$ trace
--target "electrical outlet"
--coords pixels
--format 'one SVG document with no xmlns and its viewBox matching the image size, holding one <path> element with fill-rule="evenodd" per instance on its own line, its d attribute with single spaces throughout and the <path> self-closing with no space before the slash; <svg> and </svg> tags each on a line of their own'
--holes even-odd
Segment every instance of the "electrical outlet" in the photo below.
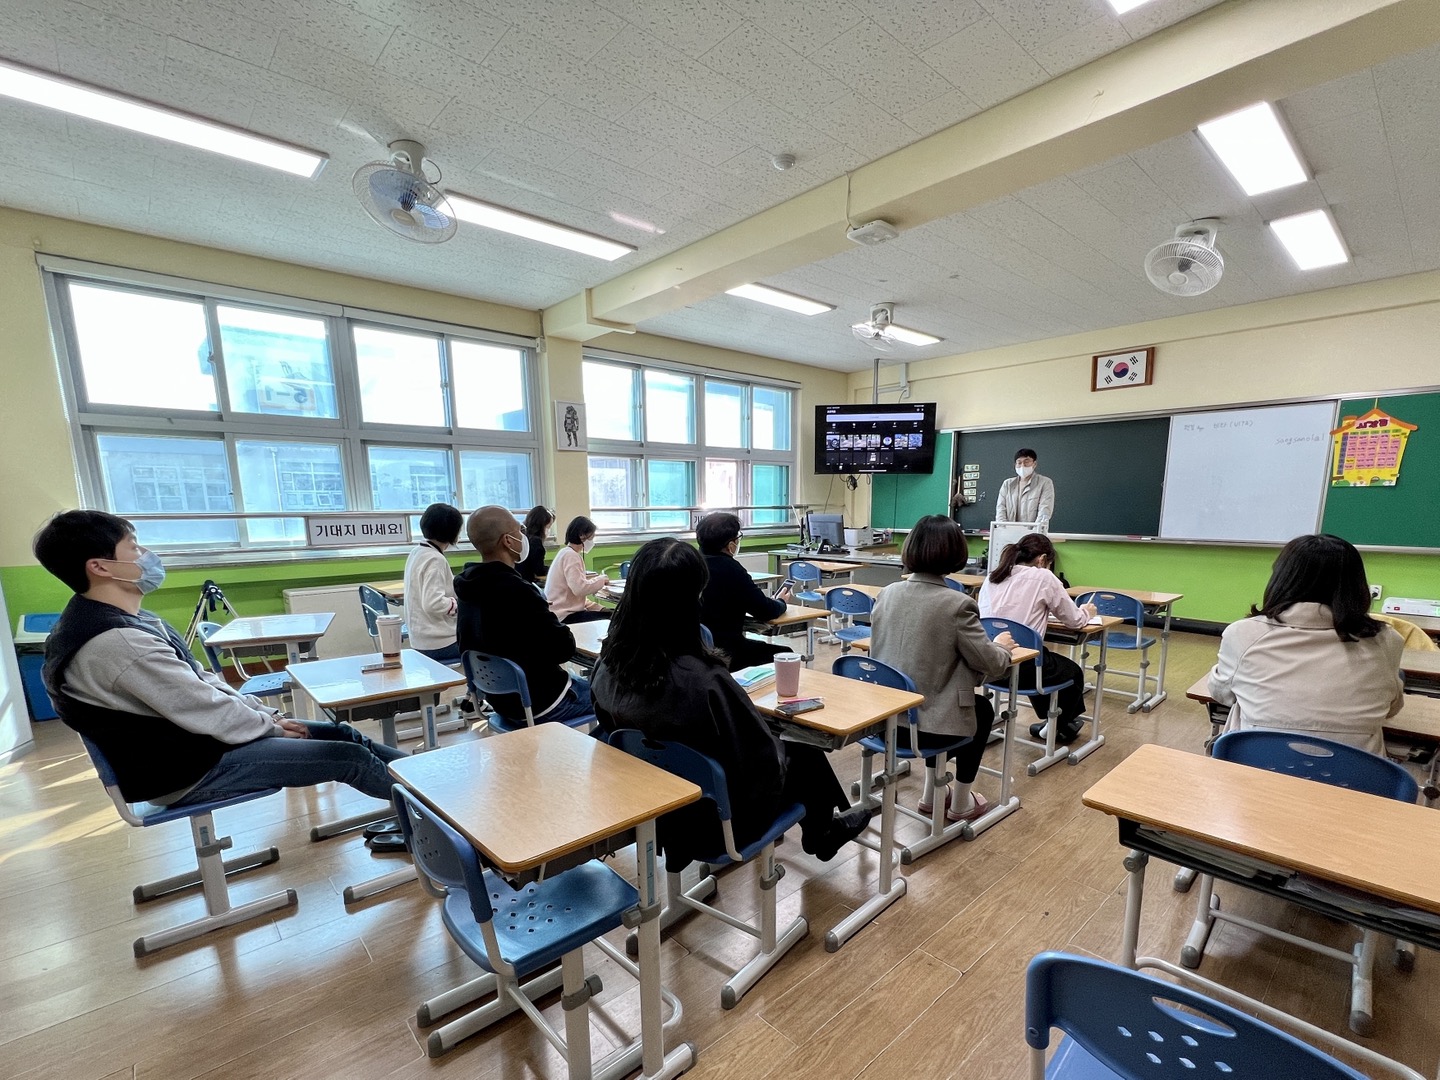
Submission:
<svg viewBox="0 0 1440 1080">
<path fill-rule="evenodd" d="M 1377 600 L 1381 599 L 1383 590 L 1381 585 L 1377 584 L 1372 584 L 1369 586 L 1370 598 L 1373 600 Z"/>
</svg>

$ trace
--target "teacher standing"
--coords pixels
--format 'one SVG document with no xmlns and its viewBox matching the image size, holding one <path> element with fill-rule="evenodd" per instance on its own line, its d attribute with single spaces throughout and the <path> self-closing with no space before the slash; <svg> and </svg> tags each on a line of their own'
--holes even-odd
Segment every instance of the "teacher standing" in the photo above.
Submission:
<svg viewBox="0 0 1440 1080">
<path fill-rule="evenodd" d="M 1016 452 L 1014 461 L 1016 476 L 1005 480 L 1001 486 L 997 501 L 995 521 L 1034 523 L 1040 531 L 1047 531 L 1055 503 L 1055 490 L 1053 480 L 1036 472 L 1037 452 L 1030 448 L 1021 448 Z"/>
</svg>

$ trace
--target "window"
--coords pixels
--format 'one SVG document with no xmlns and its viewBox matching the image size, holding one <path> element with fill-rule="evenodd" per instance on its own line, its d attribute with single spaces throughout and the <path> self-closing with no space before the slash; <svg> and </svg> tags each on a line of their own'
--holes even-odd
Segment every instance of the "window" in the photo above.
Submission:
<svg viewBox="0 0 1440 1080">
<path fill-rule="evenodd" d="M 587 354 L 582 365 L 590 443 L 589 481 L 592 518 L 603 532 L 688 532 L 692 509 L 736 508 L 747 526 L 783 527 L 791 523 L 791 470 L 797 465 L 792 441 L 794 388 L 767 383 L 754 383 L 600 354 Z"/>
<path fill-rule="evenodd" d="M 534 398 L 533 351 L 527 343 L 411 320 L 356 313 L 308 302 L 219 290 L 167 279 L 100 280 L 69 264 L 46 268 L 47 291 L 64 352 L 86 503 L 134 518 L 141 543 L 170 552 L 304 548 L 303 515 L 357 509 L 410 512 L 413 526 L 426 505 L 440 500 L 468 509 L 492 502 L 522 512 L 534 504 L 539 447 Z"/>
</svg>

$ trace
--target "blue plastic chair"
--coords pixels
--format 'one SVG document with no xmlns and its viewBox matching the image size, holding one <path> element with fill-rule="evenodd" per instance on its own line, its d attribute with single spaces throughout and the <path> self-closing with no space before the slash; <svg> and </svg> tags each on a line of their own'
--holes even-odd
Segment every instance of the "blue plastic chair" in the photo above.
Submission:
<svg viewBox="0 0 1440 1080">
<path fill-rule="evenodd" d="M 721 991 L 722 1008 L 729 1009 L 809 931 L 805 917 L 797 916 L 781 933 L 777 931 L 777 885 L 785 870 L 775 859 L 775 841 L 804 817 L 805 807 L 798 803 L 783 807 L 762 835 L 744 847 L 737 849 L 732 826 L 732 815 L 725 773 L 717 762 L 697 750 L 679 743 L 648 739 L 639 729 L 621 729 L 611 733 L 609 743 L 629 754 L 694 783 L 702 789 L 702 800 L 711 803 L 720 822 L 724 847 L 718 851 L 694 853 L 695 858 L 715 868 L 759 859 L 760 926 L 744 923 L 701 900 L 717 888 L 713 873 L 686 890 L 678 871 L 667 871 L 668 904 L 709 915 L 760 939 L 759 951 L 724 984 Z"/>
<path fill-rule="evenodd" d="M 854 619 L 858 616 L 869 617 L 873 610 L 873 601 L 868 594 L 846 586 L 830 588 L 824 595 L 825 606 L 832 614 L 841 616 L 842 625 L 832 630 L 833 636 L 841 642 L 842 654 L 847 653 L 854 642 L 868 639 L 871 635 L 871 627 L 867 625 L 854 625 Z"/>
<path fill-rule="evenodd" d="M 379 638 L 376 617 L 389 614 L 389 601 L 377 590 L 370 586 L 361 584 L 358 588 L 362 610 L 368 633 L 377 649 Z M 402 644 L 408 641 L 408 624 L 401 624 Z"/>
<path fill-rule="evenodd" d="M 619 565 L 619 576 L 622 580 L 627 579 L 631 565 L 631 560 L 624 560 Z"/>
<path fill-rule="evenodd" d="M 969 594 L 967 588 L 959 582 L 947 576 L 944 579 L 946 587 L 956 591 Z"/>
<path fill-rule="evenodd" d="M 1025 1039 L 1031 1049 L 1029 1074 L 1032 1080 L 1173 1080 L 1180 1077 L 1224 1077 L 1228 1080 L 1272 1080 L 1303 1077 L 1307 1080 L 1366 1080 L 1366 1075 L 1292 1036 L 1237 1009 L 1182 986 L 1100 960 L 1045 951 L 1032 959 L 1026 971 Z M 1051 1028 L 1061 1029 L 1067 1036 L 1046 1066 Z"/>
<path fill-rule="evenodd" d="M 818 590 L 822 577 L 820 569 L 809 561 L 799 560 L 791 563 L 788 576 L 795 581 L 797 590 L 793 596 L 803 604 L 808 603 L 823 602 L 824 596 Z"/>
<path fill-rule="evenodd" d="M 1045 756 L 1027 767 L 1027 774 L 1033 776 L 1039 773 L 1038 763 L 1057 755 L 1055 741 L 1057 732 L 1058 702 L 1055 696 L 1059 691 L 1073 685 L 1073 679 L 1046 685 L 1042 683 L 1044 649 L 1042 637 L 1028 626 L 1013 620 L 995 617 L 987 617 L 980 620 L 987 635 L 993 640 L 1003 632 L 1009 632 L 1017 646 L 1036 650 L 1034 688 L 1018 690 L 1019 695 L 1029 699 L 1042 696 L 1050 697 L 1045 744 L 1041 744 L 1027 738 L 1016 736 L 1018 741 L 1034 747 L 1045 747 Z M 986 688 L 1008 698 L 1010 687 L 1007 683 L 985 683 Z"/>
<path fill-rule="evenodd" d="M 135 827 L 146 828 L 185 818 L 190 822 L 197 865 L 195 870 L 133 888 L 133 903 L 150 901 L 199 884 L 205 897 L 206 916 L 137 938 L 133 944 L 134 955 L 138 958 L 173 944 L 190 941 L 212 931 L 242 923 L 256 917 L 298 904 L 295 890 L 285 890 L 233 907 L 228 892 L 228 876 L 277 862 L 280 852 L 274 847 L 224 859 L 221 852 L 234 846 L 229 836 L 217 836 L 213 820 L 213 811 L 275 794 L 280 788 L 268 788 L 228 798 L 174 808 L 148 803 L 127 803 L 120 791 L 117 778 L 107 758 L 93 741 L 80 737 L 101 781 L 123 821 Z"/>
<path fill-rule="evenodd" d="M 1216 758 L 1404 802 L 1416 802 L 1420 785 L 1402 765 L 1350 745 L 1292 730 L 1251 729 L 1226 733 L 1215 741 L 1210 752 Z M 1271 936 L 1282 936 L 1264 924 L 1219 911 L 1219 900 L 1213 897 L 1214 877 L 1203 873 L 1198 878 L 1197 913 L 1180 956 L 1184 967 L 1198 969 L 1215 920 L 1228 921 Z M 1360 1035 L 1368 1035 L 1373 1027 L 1372 983 L 1374 960 L 1380 938 L 1376 931 L 1364 930 L 1358 947 L 1351 953 L 1352 977 L 1350 1028 Z M 1335 950 L 1286 934 L 1283 938 L 1333 957 Z M 1395 966 L 1405 967 L 1414 962 L 1408 950 L 1399 950 Z"/>
<path fill-rule="evenodd" d="M 473 650 L 462 653 L 462 663 L 470 692 L 478 700 L 509 695 L 518 696 L 524 711 L 524 721 L 518 721 L 501 716 L 492 699 L 491 710 L 486 717 L 489 728 L 500 733 L 536 724 L 527 679 L 520 667 L 508 659 Z M 589 729 L 597 720 L 592 712 L 563 721 L 568 726 L 579 729 Z"/>
<path fill-rule="evenodd" d="M 906 759 L 925 758 L 927 784 L 937 795 L 930 813 L 926 814 L 896 802 L 896 810 L 930 827 L 927 838 L 901 849 L 901 861 L 907 864 L 937 846 L 962 834 L 964 829 L 957 823 L 951 823 L 948 835 L 943 791 L 954 777 L 948 767 L 951 753 L 972 742 L 972 737 L 957 737 L 952 741 L 922 754 L 919 750 L 919 708 L 910 708 L 901 722 L 906 743 L 897 746 L 897 758 Z M 850 655 L 838 657 L 832 665 L 832 674 L 865 682 L 913 692 L 917 689 L 910 677 L 889 665 L 871 658 Z M 880 806 L 874 791 L 873 761 L 876 755 L 885 755 L 884 737 L 871 735 L 861 738 L 861 780 L 852 793 L 862 798 L 865 806 L 872 808 Z"/>
<path fill-rule="evenodd" d="M 709 628 L 702 624 L 699 626 L 702 643 L 708 648 L 713 649 L 714 645 L 713 636 Z"/>
<path fill-rule="evenodd" d="M 416 1014 L 419 1025 L 428 1026 L 437 1018 L 494 991 L 495 1000 L 429 1033 L 427 1055 L 436 1059 L 464 1039 L 556 988 L 553 971 L 524 984 L 520 981 L 561 961 L 568 1041 L 535 1010 L 525 1010 L 553 1044 L 568 1055 L 571 1076 L 589 1072 L 588 1000 L 600 988 L 597 976 L 585 976 L 582 949 L 592 941 L 629 971 L 635 968 L 601 937 L 622 924 L 626 912 L 638 906 L 638 890 L 596 859 L 515 890 L 497 874 L 482 868 L 478 852 L 468 841 L 398 784 L 393 790 L 394 803 L 420 878 L 430 892 L 443 898 L 442 922 L 459 948 L 488 974 L 422 1005 Z M 570 1023 L 576 1009 L 580 1023 Z"/>
<path fill-rule="evenodd" d="M 262 673 L 254 676 L 247 677 L 237 658 L 234 664 L 244 680 L 238 688 L 239 693 L 261 698 L 287 695 L 291 692 L 292 680 L 288 671 Z M 209 637 L 221 628 L 220 624 L 210 621 L 203 621 L 197 624 L 198 635 L 212 673 L 223 676 L 220 649 L 209 644 Z"/>
<path fill-rule="evenodd" d="M 1130 671 L 1107 665 L 1107 674 L 1137 678 L 1136 694 L 1130 712 L 1139 708 L 1150 695 L 1150 686 L 1148 649 L 1158 643 L 1158 638 L 1144 635 L 1145 609 L 1140 600 L 1127 594 L 1111 591 L 1095 591 L 1076 597 L 1076 604 L 1094 603 L 1100 615 L 1120 617 L 1126 624 L 1107 631 L 1105 637 L 1107 650 L 1140 651 L 1139 671 Z M 1086 657 L 1089 643 L 1088 639 L 1081 642 L 1081 667 L 1086 668 Z M 1114 692 L 1123 693 L 1123 689 L 1117 687 Z"/>
</svg>

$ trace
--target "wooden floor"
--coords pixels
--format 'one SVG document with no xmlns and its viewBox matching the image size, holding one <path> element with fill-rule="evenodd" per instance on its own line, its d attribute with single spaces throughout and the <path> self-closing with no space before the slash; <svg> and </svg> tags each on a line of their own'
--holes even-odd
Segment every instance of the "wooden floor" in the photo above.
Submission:
<svg viewBox="0 0 1440 1080">
<path fill-rule="evenodd" d="M 289 887 L 300 893 L 299 910 L 136 961 L 129 945 L 136 935 L 198 914 L 196 895 L 132 906 L 133 884 L 186 868 L 191 840 L 184 822 L 141 831 L 119 823 L 74 735 L 53 721 L 37 726 L 36 750 L 0 772 L 0 1078 L 163 1080 L 191 1078 L 519 1078 L 564 1076 L 562 1061 L 526 1021 L 515 1017 L 436 1062 L 427 1059 L 413 1013 L 421 999 L 471 978 L 473 970 L 441 926 L 438 904 L 413 883 L 347 911 L 340 898 L 344 886 L 400 865 L 398 856 L 372 856 L 355 836 L 310 844 L 312 822 L 369 802 L 345 788 L 287 792 L 216 815 L 240 851 L 275 843 L 282 860 L 233 884 L 238 900 Z M 752 940 L 711 920 L 684 925 L 664 946 L 667 982 L 685 1002 L 682 1035 L 700 1049 L 693 1077 L 876 1078 L 894 1076 L 1010 1080 L 1024 1075 L 1022 979 L 1025 962 L 1039 950 L 1061 948 L 1114 959 L 1119 947 L 1124 875 L 1113 821 L 1080 805 L 1082 790 L 1136 746 L 1150 740 L 1198 752 L 1208 728 L 1201 708 L 1179 695 L 1213 660 L 1216 639 L 1177 635 L 1171 651 L 1170 699 L 1151 714 L 1126 715 L 1120 698 L 1106 700 L 1107 745 L 1077 767 L 1060 765 L 1035 778 L 1018 777 L 1023 809 L 973 843 L 956 842 L 905 868 L 910 893 L 836 954 L 825 953 L 822 936 L 875 879 L 876 856 L 853 846 L 825 865 L 802 853 L 793 838 L 779 849 L 789 872 L 779 884 L 781 918 L 803 911 L 811 934 L 730 1013 L 719 1008 L 719 985 L 750 952 Z M 1227 925 L 1217 931 L 1202 973 L 1343 1034 L 1349 980 L 1345 966 Z M 1422 951 L 1413 975 L 1378 968 L 1374 1047 L 1432 1076 L 1440 1049 L 1440 957 Z M 1175 960 L 1194 902 L 1169 890 L 1170 867 L 1152 861 L 1140 950 Z M 634 984 L 590 950 L 606 987 L 598 999 L 596 1053 L 637 1026 Z M 1349 939 L 1345 928 L 1265 898 L 1222 887 L 1223 903 L 1339 944 Z M 721 877 L 721 904 L 746 914 L 755 906 L 754 868 L 738 868 Z M 859 771 L 853 749 L 832 758 L 843 778 Z M 900 798 L 914 802 L 918 780 L 903 781 Z"/>
</svg>

